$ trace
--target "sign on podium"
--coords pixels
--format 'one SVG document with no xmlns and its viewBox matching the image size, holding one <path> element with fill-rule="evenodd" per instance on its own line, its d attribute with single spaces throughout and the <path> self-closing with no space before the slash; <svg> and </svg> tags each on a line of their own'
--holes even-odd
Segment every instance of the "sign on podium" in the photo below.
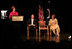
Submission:
<svg viewBox="0 0 72 49">
<path fill-rule="evenodd" d="M 24 21 L 24 16 L 12 16 L 12 21 Z"/>
</svg>

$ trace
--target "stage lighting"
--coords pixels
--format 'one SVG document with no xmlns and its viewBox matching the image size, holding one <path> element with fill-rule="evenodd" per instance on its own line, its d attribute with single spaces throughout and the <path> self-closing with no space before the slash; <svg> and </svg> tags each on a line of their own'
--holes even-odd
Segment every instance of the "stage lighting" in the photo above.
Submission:
<svg viewBox="0 0 72 49">
<path fill-rule="evenodd" d="M 71 39 L 71 36 L 67 37 L 70 39 Z"/>
<path fill-rule="evenodd" d="M 7 16 L 6 17 L 7 10 L 1 10 L 1 19 L 5 19 Z"/>
</svg>

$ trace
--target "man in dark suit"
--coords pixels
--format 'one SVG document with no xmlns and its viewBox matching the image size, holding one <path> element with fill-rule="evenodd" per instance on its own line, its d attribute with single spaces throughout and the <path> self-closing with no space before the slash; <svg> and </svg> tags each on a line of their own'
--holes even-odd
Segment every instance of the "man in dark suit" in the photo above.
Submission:
<svg viewBox="0 0 72 49">
<path fill-rule="evenodd" d="M 36 26 L 36 19 L 33 17 L 35 17 L 33 13 L 31 16 L 31 20 L 30 18 L 28 23 L 29 25 L 30 26 Z"/>
<path fill-rule="evenodd" d="M 37 26 L 36 23 L 37 25 L 36 20 L 34 17 L 35 17 L 33 13 L 31 16 L 31 19 L 29 19 L 28 24 L 28 31 L 32 33 L 30 34 L 34 35 L 36 34 L 31 32 L 34 32 L 35 32 L 37 27 L 35 26 Z"/>
</svg>

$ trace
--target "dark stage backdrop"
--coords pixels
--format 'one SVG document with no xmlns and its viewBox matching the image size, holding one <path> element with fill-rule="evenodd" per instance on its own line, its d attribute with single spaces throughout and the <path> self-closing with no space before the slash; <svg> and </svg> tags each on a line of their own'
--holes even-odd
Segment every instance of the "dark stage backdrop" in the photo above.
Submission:
<svg viewBox="0 0 72 49">
<path fill-rule="evenodd" d="M 51 0 L 50 6 L 48 3 L 48 0 L 2 0 L 1 3 L 2 1 L 1 6 L 1 10 L 4 9 L 2 10 L 7 9 L 8 11 L 8 16 L 11 11 L 11 6 L 14 5 L 16 6 L 16 9 L 19 13 L 19 15 L 24 15 L 24 21 L 25 23 L 23 24 L 27 25 L 27 21 L 30 17 L 30 16 L 32 13 L 35 14 L 35 17 L 38 21 L 38 9 L 39 11 L 38 7 L 40 3 L 43 7 L 44 13 L 46 9 L 49 8 L 51 9 L 51 14 L 54 13 L 56 14 L 56 18 L 58 19 L 61 30 L 61 33 L 71 33 L 71 28 L 70 30 L 71 26 L 71 17 L 69 13 L 70 13 L 69 10 L 70 12 L 70 7 L 71 7 L 69 3 L 70 1 L 56 0 Z"/>
<path fill-rule="evenodd" d="M 35 45 L 36 48 L 36 45 L 38 45 L 38 48 L 40 45 L 39 44 L 41 44 L 42 42 L 40 42 L 40 43 L 38 42 L 38 44 L 37 44 L 37 42 L 35 42 L 36 43 L 36 45 L 34 43 L 35 40 L 32 40 L 30 44 L 30 41 L 26 41 L 26 43 L 25 43 L 25 40 L 24 40 L 27 34 L 27 22 L 30 17 L 30 15 L 33 13 L 33 14 L 35 14 L 35 18 L 38 20 L 38 11 L 39 10 L 38 7 L 39 7 L 39 3 L 43 7 L 44 12 L 46 12 L 46 10 L 47 8 L 50 8 L 51 11 L 51 15 L 52 15 L 52 13 L 55 13 L 56 14 L 56 18 L 58 19 L 59 24 L 61 31 L 60 33 L 62 33 L 61 35 L 63 36 L 63 38 L 65 38 L 65 36 L 62 35 L 62 34 L 65 34 L 65 33 L 67 34 L 67 33 L 71 33 L 72 29 L 71 29 L 71 26 L 72 24 L 71 24 L 72 22 L 71 21 L 72 21 L 71 14 L 70 14 L 71 9 L 70 8 L 71 7 L 70 1 L 67 0 L 67 1 L 66 0 L 51 0 L 51 2 L 50 5 L 48 4 L 48 0 L 0 0 L 1 2 L 0 3 L 1 3 L 1 6 L 0 6 L 1 10 L 8 10 L 7 16 L 9 16 L 10 11 L 11 12 L 11 6 L 14 5 L 16 6 L 16 10 L 19 12 L 19 15 L 23 15 L 24 16 L 24 22 L 19 22 L 17 23 L 17 22 L 12 22 L 7 19 L 7 20 L 3 20 L 1 21 L 1 25 L 0 25 L 1 27 L 0 28 L 1 28 L 0 33 L 2 33 L 0 34 L 1 35 L 0 41 L 1 40 L 1 43 L 0 42 L 1 46 L 3 49 L 4 47 L 19 47 L 20 46 L 20 47 L 25 47 L 25 46 L 32 46 L 32 45 Z M 62 40 L 62 42 L 60 42 L 60 46 L 62 46 L 63 45 L 65 47 L 65 45 L 67 46 L 69 46 L 70 44 L 67 43 L 70 43 L 70 42 L 65 42 Z M 48 42 L 49 47 L 51 45 L 52 48 L 52 45 L 54 45 L 53 47 L 55 47 L 55 45 L 57 45 L 56 47 L 59 46 L 59 45 L 58 45 L 59 43 L 57 44 L 52 43 L 52 45 L 51 44 L 49 45 L 49 43 L 51 43 L 51 42 Z M 44 46 L 46 47 L 46 43 L 47 43 L 46 41 L 43 42 L 43 48 Z M 66 44 L 64 45 L 64 44 Z M 45 13 L 44 13 L 45 14 Z M 45 15 L 44 15 L 45 16 Z M 32 32 L 33 33 L 33 32 Z M 31 45 L 30 45 L 31 44 Z M 68 44 L 68 45 L 67 45 Z M 41 46 L 42 47 L 42 46 Z M 48 47 L 48 46 L 47 47 Z"/>
</svg>

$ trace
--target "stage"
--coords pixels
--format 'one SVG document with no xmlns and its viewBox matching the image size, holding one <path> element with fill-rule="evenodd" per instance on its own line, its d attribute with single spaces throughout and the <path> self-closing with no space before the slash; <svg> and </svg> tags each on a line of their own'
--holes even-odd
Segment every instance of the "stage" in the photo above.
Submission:
<svg viewBox="0 0 72 49">
<path fill-rule="evenodd" d="M 68 36 L 72 34 L 60 34 L 60 37 L 56 37 L 54 36 L 52 37 L 48 36 L 50 37 L 42 36 L 40 37 L 30 36 L 28 40 L 26 36 L 22 34 L 23 35 L 16 35 L 16 37 L 13 36 L 12 38 L 7 37 L 9 38 L 3 37 L 6 39 L 3 39 L 1 47 L 2 46 L 4 48 L 10 48 L 8 47 L 13 48 L 71 48 L 71 39 L 68 39 Z"/>
<path fill-rule="evenodd" d="M 71 47 L 71 38 L 68 38 L 71 34 L 70 32 L 67 33 L 67 32 L 64 32 L 62 33 L 62 32 L 60 32 L 60 36 L 56 36 L 52 34 L 52 35 L 47 35 L 46 32 L 45 33 L 43 31 L 39 37 L 39 34 L 37 34 L 37 36 L 36 36 L 36 33 L 32 31 L 32 32 L 30 32 L 31 33 L 29 37 L 27 37 L 27 28 L 25 28 L 26 26 L 24 25 L 24 22 L 11 22 L 11 21 L 5 21 L 5 20 L 3 20 L 1 21 L 1 26 L 2 26 L 1 32 L 2 31 L 1 34 L 3 35 L 1 36 L 2 42 L 1 43 L 2 48 L 9 48 L 10 47 L 10 48 L 37 48 L 38 47 L 38 48 L 70 48 Z M 38 33 L 38 32 L 37 33 Z"/>
<path fill-rule="evenodd" d="M 2 2 L 1 10 L 7 10 L 7 14 L 6 12 L 7 17 L 5 19 L 1 19 L 1 32 L 0 30 L 1 36 L 1 48 L 71 48 L 71 38 L 68 37 L 71 36 L 72 31 L 71 26 L 72 26 L 71 21 L 71 17 L 70 13 L 71 9 L 70 10 L 71 4 L 67 4 L 71 2 L 70 1 L 62 0 L 22 0 L 24 1 L 20 0 L 7 0 L 9 1 L 5 0 L 2 0 L 1 4 Z M 40 9 L 43 9 L 44 14 L 44 18 L 46 22 L 47 17 L 46 17 L 48 13 L 46 13 L 47 9 L 50 9 L 50 16 L 51 18 L 52 14 L 55 14 L 57 19 L 58 19 L 58 23 L 60 27 L 60 36 L 55 36 L 52 32 L 52 35 L 48 35 L 45 33 L 47 33 L 46 31 L 42 31 L 41 35 L 39 35 L 39 24 L 38 26 L 39 22 L 38 24 L 39 18 L 39 6 L 40 4 L 42 8 Z M 37 36 L 36 33 L 34 31 L 30 31 L 29 37 L 28 35 L 27 37 L 28 32 L 27 34 L 27 25 L 28 25 L 27 23 L 29 19 L 30 19 L 32 14 L 36 15 L 35 16 L 36 21 L 37 19 Z M 13 21 L 9 19 L 10 12 L 12 12 L 12 11 L 11 7 L 14 6 L 16 7 L 16 10 L 19 14 L 19 16 L 24 16 L 24 20 L 20 22 L 13 22 Z"/>
</svg>

